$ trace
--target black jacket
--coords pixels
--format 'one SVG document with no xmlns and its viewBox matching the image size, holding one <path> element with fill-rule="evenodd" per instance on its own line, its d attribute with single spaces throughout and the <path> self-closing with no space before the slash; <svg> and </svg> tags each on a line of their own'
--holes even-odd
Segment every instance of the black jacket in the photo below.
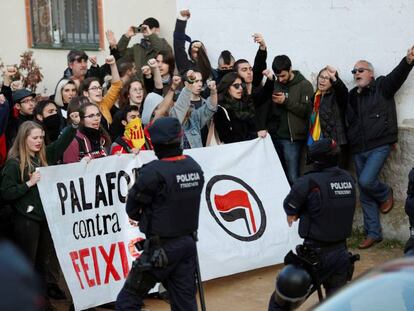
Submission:
<svg viewBox="0 0 414 311">
<path fill-rule="evenodd" d="M 257 130 L 255 122 L 256 120 L 254 116 L 245 119 L 241 119 L 237 117 L 234 111 L 230 109 L 226 109 L 219 105 L 217 111 L 214 115 L 214 121 L 218 136 L 222 142 L 226 143 L 231 143 L 249 140 L 252 139 L 257 138 Z"/>
<path fill-rule="evenodd" d="M 348 95 L 348 90 L 342 80 L 341 81 L 338 76 L 336 81 L 332 83 L 332 91 L 322 96 L 320 104 L 319 113 L 320 120 L 323 137 L 330 138 L 334 139 L 339 145 L 343 145 L 347 143 L 345 126 L 344 121 L 344 111 L 346 107 L 347 103 Z"/>
<path fill-rule="evenodd" d="M 385 76 L 381 76 L 376 79 L 368 86 L 364 88 L 359 93 L 357 86 L 350 91 L 346 110 L 347 126 L 347 134 L 352 153 L 358 153 L 370 150 L 380 146 L 397 142 L 398 138 L 398 130 L 396 110 L 394 96 L 406 79 L 413 66 L 408 64 L 404 58 L 391 73 Z"/>
</svg>

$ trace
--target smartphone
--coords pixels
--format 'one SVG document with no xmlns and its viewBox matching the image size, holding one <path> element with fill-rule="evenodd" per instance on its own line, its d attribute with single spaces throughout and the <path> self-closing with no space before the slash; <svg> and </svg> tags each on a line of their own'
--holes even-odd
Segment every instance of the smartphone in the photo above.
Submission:
<svg viewBox="0 0 414 311">
<path fill-rule="evenodd" d="M 286 87 L 281 84 L 277 82 L 274 83 L 274 88 L 273 92 L 274 94 L 277 93 L 284 93 L 286 91 Z"/>
</svg>

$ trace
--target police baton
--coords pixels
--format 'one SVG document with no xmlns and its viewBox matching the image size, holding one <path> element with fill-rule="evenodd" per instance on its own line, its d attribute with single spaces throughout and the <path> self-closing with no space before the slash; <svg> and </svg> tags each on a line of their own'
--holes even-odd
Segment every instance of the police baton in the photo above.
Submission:
<svg viewBox="0 0 414 311">
<path fill-rule="evenodd" d="M 197 284 L 198 291 L 199 293 L 199 297 L 201 308 L 202 311 L 206 311 L 206 309 L 204 293 L 201 276 L 200 267 L 198 257 L 197 245 L 196 247 L 196 267 L 195 276 Z M 193 235 L 194 241 L 196 242 L 198 241 L 197 232 L 194 232 Z"/>
<path fill-rule="evenodd" d="M 199 264 L 198 255 L 196 255 L 196 280 L 199 293 L 199 296 L 201 308 L 202 311 L 206 311 L 206 309 L 204 293 L 201 276 L 200 268 Z"/>
</svg>

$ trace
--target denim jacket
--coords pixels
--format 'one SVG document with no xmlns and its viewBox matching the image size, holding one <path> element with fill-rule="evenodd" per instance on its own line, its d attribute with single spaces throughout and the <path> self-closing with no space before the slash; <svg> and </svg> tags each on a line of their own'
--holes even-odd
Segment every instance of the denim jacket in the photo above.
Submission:
<svg viewBox="0 0 414 311">
<path fill-rule="evenodd" d="M 201 135 L 201 130 L 209 121 L 217 110 L 217 106 L 213 106 L 211 102 L 210 97 L 206 99 L 202 99 L 202 104 L 200 108 L 193 110 L 188 120 L 183 124 L 186 115 L 191 103 L 191 90 L 185 87 L 181 92 L 176 102 L 170 111 L 170 116 L 175 117 L 181 122 L 186 136 L 190 144 L 191 148 L 198 148 L 203 147 Z"/>
</svg>

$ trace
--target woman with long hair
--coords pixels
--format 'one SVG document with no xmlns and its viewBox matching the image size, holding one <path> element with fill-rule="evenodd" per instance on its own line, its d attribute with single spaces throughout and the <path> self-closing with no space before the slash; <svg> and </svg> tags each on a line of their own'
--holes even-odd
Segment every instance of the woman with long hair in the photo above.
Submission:
<svg viewBox="0 0 414 311">
<path fill-rule="evenodd" d="M 105 96 L 103 96 L 103 88 L 99 80 L 99 78 L 93 77 L 88 78 L 83 81 L 80 88 L 80 94 L 87 97 L 91 103 L 96 104 L 101 111 L 102 115 L 102 122 L 106 129 L 108 129 L 112 122 L 111 108 L 113 107 L 119 96 L 122 85 L 115 60 L 113 56 L 109 56 L 106 60 L 106 64 L 110 65 L 112 78 L 111 82 L 111 86 Z"/>
<path fill-rule="evenodd" d="M 142 81 L 136 78 L 133 78 L 127 82 L 122 86 L 119 102 L 119 109 L 113 116 L 113 121 L 111 125 L 110 130 L 111 139 L 114 140 L 123 133 L 124 127 L 121 123 L 123 114 L 122 110 L 127 106 L 134 106 L 138 107 L 138 110 L 141 116 L 143 108 L 143 103 L 147 93 Z"/>
<path fill-rule="evenodd" d="M 257 133 L 255 121 L 255 108 L 253 102 L 247 98 L 242 78 L 235 72 L 225 74 L 218 86 L 218 109 L 214 116 L 214 122 L 217 133 L 221 142 L 228 143 L 243 141 L 253 139 L 257 137 Z"/>
<path fill-rule="evenodd" d="M 119 103 L 119 108 L 122 109 L 127 105 L 132 105 L 138 107 L 140 112 L 142 112 L 143 104 L 146 94 L 146 90 L 141 80 L 136 78 L 132 78 L 122 87 L 121 92 Z"/>
<path fill-rule="evenodd" d="M 196 40 L 192 41 L 186 34 L 185 32 L 187 21 L 190 17 L 190 10 L 181 10 L 177 19 L 174 34 L 174 52 L 178 71 L 182 74 L 191 69 L 197 69 L 202 75 L 203 83 L 205 83 L 214 76 L 212 67 L 207 54 L 204 44 L 200 41 Z M 191 41 L 187 54 L 185 50 L 185 41 Z"/>
<path fill-rule="evenodd" d="M 157 54 L 156 59 L 157 63 L 160 71 L 163 87 L 162 95 L 165 96 L 168 91 L 170 87 L 172 82 L 172 78 L 174 74 L 175 68 L 175 59 L 173 54 L 167 51 L 161 51 Z"/>
<path fill-rule="evenodd" d="M 44 140 L 45 132 L 41 125 L 32 121 L 26 121 L 20 126 L 15 140 L 8 154 L 8 158 L 3 169 L 0 188 L 1 195 L 5 201 L 9 201 L 16 211 L 14 219 L 13 234 L 15 242 L 32 262 L 42 278 L 46 288 L 46 282 L 50 282 L 52 270 L 55 266 L 51 261 L 55 259 L 54 248 L 37 186 L 41 177 L 36 168 L 56 164 L 60 160 L 64 151 L 75 136 L 77 124 L 65 128 L 57 140 L 46 146 Z M 55 282 L 55 289 L 58 288 Z"/>
<path fill-rule="evenodd" d="M 75 137 L 70 144 L 64 153 L 63 158 L 63 163 L 71 163 L 78 162 L 85 157 L 87 161 L 91 159 L 100 158 L 108 155 L 111 142 L 109 135 L 101 124 L 102 115 L 98 106 L 93 103 L 83 103 L 79 109 L 80 125 Z"/>
</svg>

